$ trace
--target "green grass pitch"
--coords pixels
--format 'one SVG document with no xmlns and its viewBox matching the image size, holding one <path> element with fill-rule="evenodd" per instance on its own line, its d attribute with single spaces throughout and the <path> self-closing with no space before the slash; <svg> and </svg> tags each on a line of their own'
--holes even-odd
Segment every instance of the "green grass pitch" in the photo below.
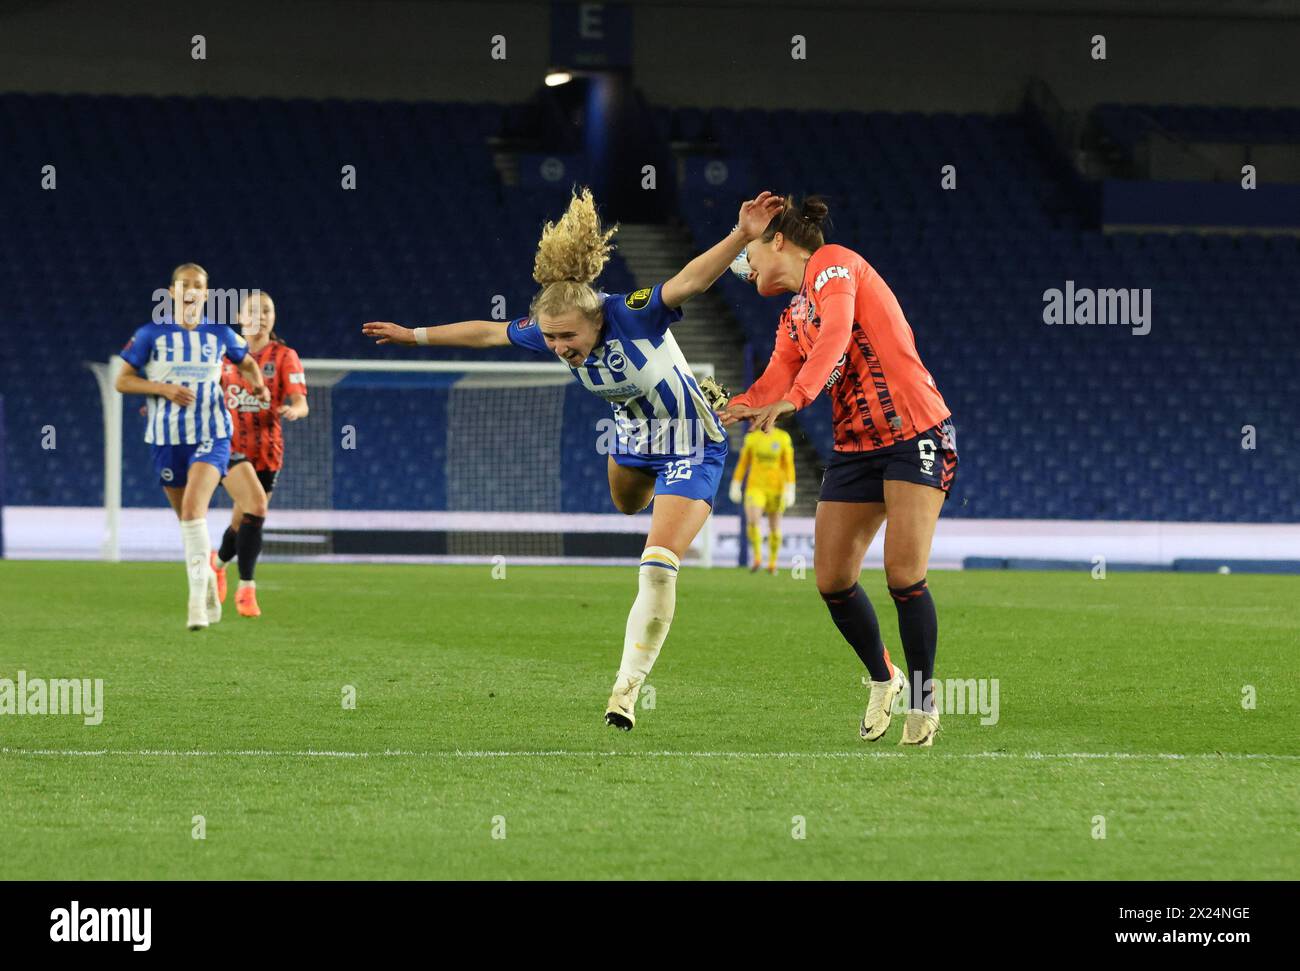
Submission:
<svg viewBox="0 0 1300 971">
<path fill-rule="evenodd" d="M 601 724 L 636 580 L 634 568 L 510 567 L 504 580 L 480 566 L 263 565 L 258 587 L 265 615 L 255 622 L 235 616 L 232 593 L 221 625 L 194 635 L 184 629 L 184 575 L 178 564 L 0 563 L 0 676 L 103 678 L 104 722 L 88 727 L 76 716 L 0 715 L 0 837 L 7 876 L 38 879 L 267 878 L 943 878 L 1222 879 L 1295 878 L 1300 857 L 1300 578 L 1230 575 L 935 572 L 930 576 L 941 619 L 939 677 L 999 680 L 999 720 L 948 713 L 934 750 L 901 751 L 899 717 L 882 743 L 861 743 L 856 728 L 866 701 L 860 666 L 827 617 L 812 580 L 686 568 L 680 577 L 676 621 L 652 679 L 654 703 L 628 735 Z M 864 574 L 893 657 L 901 661 L 893 609 L 879 572 Z M 341 704 L 346 685 L 356 688 L 355 710 Z M 192 838 L 200 814 L 207 838 Z"/>
</svg>

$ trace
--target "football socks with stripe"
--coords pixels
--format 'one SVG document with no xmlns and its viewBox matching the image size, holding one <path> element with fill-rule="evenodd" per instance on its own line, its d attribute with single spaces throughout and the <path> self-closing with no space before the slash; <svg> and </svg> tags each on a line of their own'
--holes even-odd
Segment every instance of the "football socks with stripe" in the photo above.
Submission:
<svg viewBox="0 0 1300 971">
<path fill-rule="evenodd" d="M 680 561 L 673 552 L 663 547 L 651 546 L 644 549 L 638 573 L 639 590 L 628 617 L 623 653 L 619 673 L 644 679 L 649 675 L 667 636 L 675 612 L 675 590 Z"/>
<path fill-rule="evenodd" d="M 888 588 L 897 608 L 900 638 L 907 661 L 911 686 L 911 696 L 908 700 L 908 708 L 931 712 L 936 711 L 932 688 L 937 647 L 937 613 L 926 579 L 922 579 L 911 586 L 900 588 Z"/>
</svg>

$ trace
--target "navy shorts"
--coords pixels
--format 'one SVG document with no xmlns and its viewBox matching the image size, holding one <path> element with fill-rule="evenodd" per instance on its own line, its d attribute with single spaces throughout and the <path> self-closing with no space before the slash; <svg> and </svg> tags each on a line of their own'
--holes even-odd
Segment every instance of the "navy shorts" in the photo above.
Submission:
<svg viewBox="0 0 1300 971">
<path fill-rule="evenodd" d="M 273 492 L 281 469 L 259 469 L 254 466 L 255 475 L 265 491 L 268 495 Z M 229 470 L 240 464 L 252 461 L 243 453 L 231 453 L 229 463 Z"/>
<path fill-rule="evenodd" d="M 902 443 L 864 452 L 834 452 L 822 480 L 820 500 L 842 502 L 884 502 L 884 481 L 891 480 L 911 482 L 939 489 L 948 497 L 957 472 L 958 458 L 955 441 L 955 430 L 949 420 Z"/>
<path fill-rule="evenodd" d="M 226 475 L 230 454 L 230 438 L 208 440 L 194 444 L 156 445 L 151 446 L 154 465 L 160 484 L 166 487 L 183 488 L 187 484 L 189 466 L 196 462 L 203 462 L 215 466 L 222 477 Z"/>
<path fill-rule="evenodd" d="M 700 458 L 668 455 L 643 455 L 614 453 L 613 458 L 618 465 L 637 468 L 656 477 L 655 495 L 676 495 L 691 499 L 703 499 L 711 505 L 719 485 L 728 452 L 728 444 L 725 439 L 720 442 L 708 441 Z"/>
</svg>

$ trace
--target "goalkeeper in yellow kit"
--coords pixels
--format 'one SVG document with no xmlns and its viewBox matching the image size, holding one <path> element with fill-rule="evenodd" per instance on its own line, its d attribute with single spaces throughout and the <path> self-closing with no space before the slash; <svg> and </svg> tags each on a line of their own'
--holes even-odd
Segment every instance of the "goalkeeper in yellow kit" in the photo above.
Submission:
<svg viewBox="0 0 1300 971">
<path fill-rule="evenodd" d="M 730 499 L 739 504 L 742 500 L 742 482 L 744 482 L 743 499 L 747 525 L 747 535 L 753 558 L 750 572 L 755 572 L 762 568 L 762 548 L 759 520 L 766 514 L 769 524 L 769 573 L 777 573 L 777 559 L 781 541 L 781 519 L 784 509 L 795 501 L 795 476 L 792 441 L 788 432 L 774 426 L 769 433 L 754 429 L 746 434 L 730 488 Z"/>
</svg>

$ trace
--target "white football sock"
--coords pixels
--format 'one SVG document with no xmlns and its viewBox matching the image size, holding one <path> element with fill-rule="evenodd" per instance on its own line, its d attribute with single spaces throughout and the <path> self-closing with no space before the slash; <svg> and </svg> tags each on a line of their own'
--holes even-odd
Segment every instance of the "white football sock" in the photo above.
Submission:
<svg viewBox="0 0 1300 971">
<path fill-rule="evenodd" d="M 256 584 L 254 580 L 244 580 L 240 579 L 238 583 L 238 589 L 255 588 Z"/>
<path fill-rule="evenodd" d="M 651 671 L 668 633 L 675 609 L 675 584 L 680 563 L 678 557 L 665 547 L 651 546 L 644 549 L 639 570 L 639 592 L 628 617 L 623 654 L 619 672 L 620 676 L 635 676 L 644 680 Z"/>
<path fill-rule="evenodd" d="M 189 600 L 191 604 L 206 603 L 206 592 L 211 570 L 209 561 L 211 549 L 211 544 L 206 518 L 191 520 L 181 520 L 180 525 L 184 548 L 189 588 Z"/>
</svg>

